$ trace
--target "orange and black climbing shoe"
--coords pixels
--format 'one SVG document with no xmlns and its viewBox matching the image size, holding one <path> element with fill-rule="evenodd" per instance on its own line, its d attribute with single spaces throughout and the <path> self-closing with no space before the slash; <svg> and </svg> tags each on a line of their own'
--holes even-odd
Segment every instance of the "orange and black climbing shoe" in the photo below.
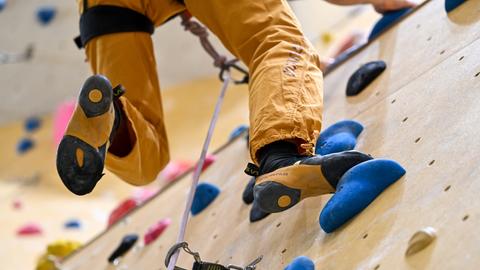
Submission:
<svg viewBox="0 0 480 270">
<path fill-rule="evenodd" d="M 278 141 L 263 147 L 259 152 L 259 158 L 260 166 L 258 170 L 254 191 L 254 200 L 262 210 L 268 213 L 274 213 L 283 211 L 292 207 L 302 200 L 306 198 L 335 192 L 336 186 L 338 182 L 345 172 L 356 165 L 371 159 L 372 157 L 357 151 L 348 151 L 331 154 L 323 156 L 317 155 L 312 156 L 298 155 L 297 146 L 292 143 L 284 141 Z M 254 167 L 250 166 L 245 172 L 256 175 Z"/>
<path fill-rule="evenodd" d="M 124 89 L 120 85 L 112 89 L 111 83 L 106 77 L 99 75 L 95 75 L 88 78 L 85 82 L 80 92 L 77 105 L 63 137 L 58 148 L 56 164 L 58 173 L 64 184 L 72 193 L 79 195 L 84 195 L 91 192 L 97 183 L 103 175 L 105 156 L 109 145 L 120 122 L 121 114 L 117 104 L 117 98 L 124 93 Z"/>
</svg>

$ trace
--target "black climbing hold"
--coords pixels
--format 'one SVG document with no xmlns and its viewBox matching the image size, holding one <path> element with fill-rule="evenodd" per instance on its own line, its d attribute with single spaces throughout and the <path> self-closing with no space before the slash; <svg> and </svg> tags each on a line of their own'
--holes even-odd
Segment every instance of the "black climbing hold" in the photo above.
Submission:
<svg viewBox="0 0 480 270">
<path fill-rule="evenodd" d="M 466 1 L 464 0 L 445 0 L 445 9 L 447 13 L 448 13 L 456 8 L 460 5 Z"/>
<path fill-rule="evenodd" d="M 247 204 L 251 204 L 253 202 L 254 198 L 254 194 L 253 190 L 255 183 L 255 177 L 252 177 L 246 186 L 243 192 L 242 197 L 243 201 Z"/>
<path fill-rule="evenodd" d="M 125 236 L 124 236 L 120 244 L 110 256 L 109 256 L 108 260 L 111 264 L 112 263 L 118 258 L 122 256 L 128 252 L 134 245 L 138 239 L 138 235 L 134 234 L 130 234 Z"/>
<path fill-rule="evenodd" d="M 346 93 L 347 96 L 353 96 L 357 95 L 362 91 L 376 78 L 386 69 L 386 63 L 383 61 L 372 61 L 361 66 L 349 79 L 347 84 Z"/>
</svg>

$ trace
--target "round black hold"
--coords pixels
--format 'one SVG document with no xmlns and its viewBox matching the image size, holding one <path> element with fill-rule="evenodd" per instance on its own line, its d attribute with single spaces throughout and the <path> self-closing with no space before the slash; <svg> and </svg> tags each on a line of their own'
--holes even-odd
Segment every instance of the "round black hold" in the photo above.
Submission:
<svg viewBox="0 0 480 270">
<path fill-rule="evenodd" d="M 372 61 L 374 62 L 369 62 L 361 66 L 349 79 L 347 84 L 346 95 L 349 96 L 353 96 L 357 95 L 362 91 L 376 78 L 386 69 L 386 63 L 383 61 Z"/>
<path fill-rule="evenodd" d="M 125 236 L 124 236 L 120 244 L 113 252 L 109 257 L 108 260 L 111 264 L 112 263 L 118 258 L 122 256 L 128 252 L 134 245 L 138 239 L 138 235 L 134 234 L 130 234 Z"/>
</svg>

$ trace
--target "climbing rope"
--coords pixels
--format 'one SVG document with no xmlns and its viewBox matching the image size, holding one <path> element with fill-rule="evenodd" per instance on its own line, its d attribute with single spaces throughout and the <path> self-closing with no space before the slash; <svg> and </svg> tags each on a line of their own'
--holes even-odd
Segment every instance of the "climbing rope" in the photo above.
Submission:
<svg viewBox="0 0 480 270">
<path fill-rule="evenodd" d="M 219 77 L 221 81 L 224 81 L 224 75 L 225 71 L 232 68 L 238 71 L 243 74 L 243 78 L 238 80 L 232 79 L 235 84 L 247 84 L 249 81 L 249 77 L 248 72 L 237 64 L 238 59 L 227 60 L 227 57 L 219 54 L 210 42 L 208 38 L 208 32 L 206 28 L 199 23 L 192 20 L 192 16 L 187 10 L 181 14 L 182 25 L 186 31 L 190 31 L 194 35 L 198 37 L 202 46 L 207 53 L 213 58 L 214 62 L 214 66 L 220 69 Z"/>
<path fill-rule="evenodd" d="M 223 83 L 215 108 L 209 127 L 203 146 L 199 160 L 197 164 L 193 175 L 192 182 L 189 193 L 185 209 L 182 217 L 180 229 L 177 239 L 177 243 L 181 243 L 184 242 L 185 232 L 190 212 L 192 205 L 194 195 L 205 160 L 208 149 L 219 114 L 221 106 L 223 102 L 225 94 L 231 79 L 229 71 L 227 67 L 223 74 L 224 76 L 222 77 Z M 179 253 L 178 248 L 168 259 L 169 263 L 168 264 L 168 270 L 174 270 L 175 265 L 178 259 Z"/>
</svg>

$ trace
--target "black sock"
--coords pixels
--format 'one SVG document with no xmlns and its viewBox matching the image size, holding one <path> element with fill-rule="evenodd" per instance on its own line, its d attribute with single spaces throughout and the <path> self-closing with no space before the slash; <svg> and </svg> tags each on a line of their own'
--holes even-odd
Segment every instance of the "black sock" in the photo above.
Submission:
<svg viewBox="0 0 480 270">
<path fill-rule="evenodd" d="M 265 146 L 260 149 L 258 154 L 259 160 L 259 174 L 262 175 L 276 170 L 283 167 L 289 166 L 302 159 L 307 156 L 299 155 L 297 146 L 293 143 L 286 141 L 276 141 Z"/>
</svg>

